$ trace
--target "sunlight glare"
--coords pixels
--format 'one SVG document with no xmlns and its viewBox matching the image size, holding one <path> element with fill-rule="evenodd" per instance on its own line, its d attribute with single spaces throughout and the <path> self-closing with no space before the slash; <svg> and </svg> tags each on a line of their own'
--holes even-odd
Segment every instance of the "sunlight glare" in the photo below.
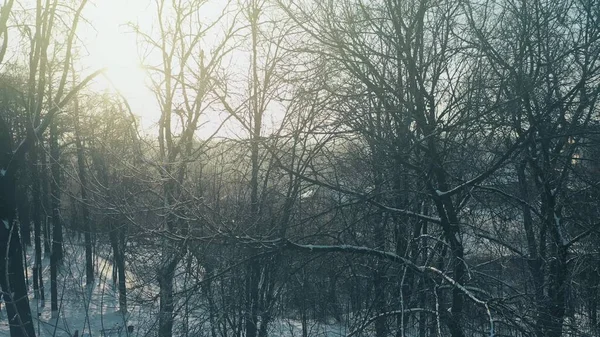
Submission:
<svg viewBox="0 0 600 337">
<path fill-rule="evenodd" d="M 146 87 L 146 75 L 140 64 L 135 34 L 129 25 L 134 24 L 145 27 L 151 24 L 150 2 L 146 0 L 131 0 L 127 1 L 115 0 L 97 0 L 86 8 L 84 15 L 89 23 L 81 26 L 80 37 L 85 42 L 86 48 L 82 52 L 82 58 L 83 66 L 92 70 L 106 68 L 105 75 L 94 84 L 99 90 L 116 90 L 127 99 L 133 111 L 140 119 L 142 128 L 147 130 L 155 124 L 159 117 L 158 107 L 154 103 L 154 97 L 151 91 Z"/>
</svg>

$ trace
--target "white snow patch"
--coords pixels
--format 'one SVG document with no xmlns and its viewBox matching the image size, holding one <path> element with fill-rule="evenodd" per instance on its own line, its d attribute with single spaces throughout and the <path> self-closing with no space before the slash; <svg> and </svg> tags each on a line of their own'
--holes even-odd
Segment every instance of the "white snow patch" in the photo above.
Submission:
<svg viewBox="0 0 600 337">
<path fill-rule="evenodd" d="M 557 228 L 556 229 L 560 239 L 562 245 L 564 246 L 568 245 L 568 241 L 566 240 L 565 235 L 563 231 L 563 228 L 561 224 L 561 218 L 555 214 L 554 215 L 555 224 Z"/>
<path fill-rule="evenodd" d="M 155 300 L 159 290 L 153 275 L 154 271 L 147 267 L 156 264 L 158 259 L 151 249 L 147 249 L 142 245 L 135 245 L 135 253 L 130 258 L 133 263 L 127 268 L 128 308 L 126 313 L 119 312 L 118 289 L 112 285 L 112 266 L 110 248 L 99 246 L 94 262 L 96 279 L 93 285 L 89 287 L 85 285 L 85 263 L 84 244 L 79 240 L 73 240 L 71 244 L 65 245 L 65 261 L 59 272 L 59 305 L 58 318 L 53 319 L 49 304 L 42 306 L 41 300 L 34 298 L 33 290 L 28 293 L 37 337 L 62 337 L 73 336 L 76 329 L 81 337 L 128 337 L 152 335 L 156 327 L 159 310 L 158 304 Z M 344 323 L 314 321 L 309 319 L 304 322 L 290 318 L 274 318 L 269 327 L 269 336 L 280 337 L 302 336 L 303 328 L 309 336 L 324 337 L 342 337 L 348 334 L 347 327 Z M 203 306 L 192 310 L 184 317 L 185 310 L 175 319 L 174 336 L 183 336 L 182 331 L 185 319 L 191 331 L 210 330 L 207 315 Z M 184 277 L 176 278 L 174 286 L 177 291 L 185 292 L 189 289 Z M 49 267 L 49 259 L 42 259 L 44 285 L 50 284 L 49 273 L 45 272 Z M 27 268 L 34 266 L 34 248 L 26 247 Z M 0 319 L 0 336 L 9 336 L 9 326 Z M 185 264 L 179 264 L 177 275 L 183 275 Z M 199 298 L 200 294 L 190 294 L 192 301 Z M 128 332 L 129 325 L 135 330 L 132 334 Z M 313 249 L 327 246 L 312 245 Z M 201 336 L 200 332 L 189 336 Z M 46 291 L 46 298 L 50 297 L 49 291 Z M 0 318 L 4 311 L 0 309 Z M 29 275 L 33 275 L 30 268 Z"/>
<path fill-rule="evenodd" d="M 309 189 L 302 193 L 301 192 L 300 198 L 302 199 L 306 199 L 311 197 L 315 194 L 315 190 L 311 189 Z"/>
<path fill-rule="evenodd" d="M 0 169 L 0 176 L 5 176 L 6 172 L 7 172 L 6 169 L 2 168 L 4 169 Z"/>
<path fill-rule="evenodd" d="M 7 219 L 3 219 L 2 221 L 4 224 L 6 229 L 8 230 L 9 228 L 9 221 Z"/>
</svg>

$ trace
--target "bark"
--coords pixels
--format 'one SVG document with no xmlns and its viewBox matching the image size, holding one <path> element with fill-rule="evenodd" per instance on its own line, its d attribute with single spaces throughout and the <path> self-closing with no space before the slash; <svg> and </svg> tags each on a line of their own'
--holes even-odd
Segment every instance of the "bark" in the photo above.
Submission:
<svg viewBox="0 0 600 337">
<path fill-rule="evenodd" d="M 126 280 L 125 259 L 124 252 L 121 245 L 120 245 L 118 253 L 115 257 L 118 271 L 118 280 L 119 302 L 119 306 L 121 313 L 127 313 L 127 295 Z"/>
<path fill-rule="evenodd" d="M 25 282 L 24 269 L 22 261 L 22 249 L 18 232 L 18 228 L 14 220 L 10 220 L 5 210 L 0 210 L 0 216 L 3 222 L 0 231 L 0 261 L 2 261 L 0 268 L 0 283 L 3 293 L 3 298 L 10 327 L 10 332 L 12 337 L 28 336 L 36 336 L 33 328 L 31 312 L 27 295 L 27 287 Z M 7 196 L 10 186 L 5 182 L 1 182 L 0 186 L 7 189 L 3 189 L 2 197 Z M 5 202 L 0 208 L 6 208 Z"/>
<path fill-rule="evenodd" d="M 259 290 L 260 272 L 261 274 L 260 265 L 258 259 L 252 259 L 249 263 L 247 268 L 246 293 L 246 302 L 245 325 L 245 337 L 256 337 L 258 333 L 258 310 Z"/>
<path fill-rule="evenodd" d="M 39 173 L 40 171 L 40 176 L 42 203 L 41 203 L 43 212 L 41 212 L 42 219 L 42 223 L 44 242 L 44 252 L 46 256 L 50 256 L 52 240 L 51 239 L 51 230 L 49 220 L 51 212 L 50 210 L 51 206 L 50 199 L 50 191 L 48 175 L 48 164 L 47 160 L 46 151 L 40 143 L 40 166 Z"/>
<path fill-rule="evenodd" d="M 253 122 L 253 128 L 251 131 L 251 174 L 250 187 L 251 191 L 250 200 L 250 225 L 256 225 L 255 233 L 259 235 L 262 234 L 259 227 L 259 204 L 258 193 L 259 153 L 259 145 L 261 133 L 262 121 L 262 111 L 259 105 L 259 87 L 257 57 L 258 31 L 258 20 L 259 10 L 257 7 L 256 1 L 252 1 L 249 8 L 252 43 L 252 62 L 251 105 L 250 112 Z M 247 269 L 246 298 L 245 337 L 256 337 L 258 332 L 258 315 L 259 285 L 261 273 L 260 261 L 254 257 L 249 263 Z M 248 254 L 253 255 L 256 254 L 252 249 Z"/>
<path fill-rule="evenodd" d="M 215 293 L 213 289 L 213 278 L 215 275 L 214 267 L 211 262 L 204 262 L 199 259 L 196 259 L 197 265 L 202 265 L 205 271 L 204 282 L 202 282 L 201 287 L 202 292 L 206 298 L 208 306 L 209 321 L 211 329 L 210 337 L 217 337 L 217 330 L 218 326 L 217 317 L 219 317 L 219 313 L 217 311 L 217 306 L 215 302 Z"/>
<path fill-rule="evenodd" d="M 21 182 L 17 188 L 18 213 L 18 217 L 20 226 L 20 232 L 23 246 L 31 246 L 30 221 L 30 205 L 28 193 L 29 183 L 30 179 L 28 176 L 28 170 L 21 170 L 22 175 L 20 178 Z"/>
<path fill-rule="evenodd" d="M 58 286 L 57 282 L 58 264 L 57 254 L 53 251 L 50 256 L 50 276 L 51 308 L 52 314 L 55 315 L 58 311 Z"/>
<path fill-rule="evenodd" d="M 442 196 L 437 198 L 434 197 L 436 208 L 441 220 L 441 226 L 445 237 L 450 247 L 451 257 L 451 266 L 454 280 L 459 284 L 466 285 L 466 269 L 464 259 L 464 248 L 460 236 L 460 230 L 458 216 L 452 200 L 450 196 Z M 462 291 L 457 287 L 453 287 L 451 298 L 450 317 L 447 321 L 448 328 L 452 337 L 464 337 L 463 325 L 464 295 Z M 438 182 L 438 186 L 443 190 L 448 190 L 448 185 L 446 181 L 446 174 L 441 168 L 439 155 L 437 153 L 435 144 L 430 141 L 429 150 L 433 163 L 433 170 Z"/>
<path fill-rule="evenodd" d="M 519 185 L 519 191 L 521 199 L 528 203 L 522 205 L 523 220 L 523 224 L 526 234 L 529 259 L 528 264 L 529 271 L 532 277 L 534 289 L 537 314 L 538 318 L 534 328 L 536 336 L 544 336 L 543 327 L 545 324 L 544 311 L 547 305 L 544 290 L 544 277 L 543 262 L 544 256 L 540 256 L 540 251 L 537 249 L 538 245 L 535 235 L 533 220 L 530 209 L 528 205 L 530 201 L 528 183 L 525 170 L 527 164 L 524 162 L 517 166 L 517 174 Z M 538 243 L 545 246 L 545 241 Z M 542 254 L 545 250 L 541 250 Z"/>
<path fill-rule="evenodd" d="M 549 270 L 549 290 L 550 304 L 548 308 L 549 318 L 546 328 L 546 335 L 549 337 L 561 337 L 566 310 L 566 292 L 568 286 L 566 282 L 568 273 L 567 266 L 567 247 L 560 245 L 558 245 L 555 259 L 550 263 Z"/>
<path fill-rule="evenodd" d="M 382 315 L 375 322 L 375 335 L 378 337 L 384 337 L 388 335 L 387 318 L 383 315 L 387 310 L 387 299 L 385 279 L 385 270 L 383 261 L 376 261 L 373 272 L 374 308 L 375 315 Z M 378 210 L 376 214 L 372 215 L 367 223 L 373 230 L 373 237 L 372 239 L 376 249 L 381 250 L 385 250 L 385 225 L 386 219 L 384 215 Z M 380 165 L 382 161 L 382 157 L 371 140 L 371 150 L 373 154 L 371 159 L 372 163 L 372 171 L 375 188 L 375 195 L 380 196 L 383 189 L 383 176 Z M 376 202 L 382 202 L 381 197 L 376 197 Z"/>
<path fill-rule="evenodd" d="M 41 273 L 42 267 L 42 240 L 41 201 L 41 187 L 38 164 L 38 145 L 35 143 L 30 152 L 30 163 L 32 176 L 33 194 L 33 212 L 32 212 L 34 227 L 34 244 L 35 254 L 33 270 L 33 276 L 34 296 L 40 300 L 40 305 L 44 307 L 45 298 L 43 282 L 43 278 Z"/>
<path fill-rule="evenodd" d="M 159 285 L 159 302 L 160 300 L 159 325 L 158 332 L 160 337 L 171 337 L 172 333 L 174 317 L 173 309 L 174 309 L 173 283 L 175 269 L 182 257 L 184 248 L 174 246 L 167 238 L 163 238 L 162 257 L 161 265 L 159 268 L 157 277 Z M 167 174 L 164 178 L 166 181 L 163 187 L 163 194 L 166 205 L 175 205 L 175 196 L 176 187 L 174 179 L 167 169 Z M 174 214 L 167 214 L 165 222 L 165 229 L 172 233 L 177 231 L 176 220 Z"/>
<path fill-rule="evenodd" d="M 91 234 L 92 230 L 89 215 L 87 191 L 88 187 L 85 166 L 84 150 L 81 138 L 79 115 L 79 106 L 77 97 L 74 98 L 75 110 L 75 139 L 77 151 L 77 160 L 80 185 L 80 189 L 82 204 L 81 204 L 85 246 L 85 255 L 86 285 L 90 285 L 94 283 L 94 273 L 93 258 Z"/>
<path fill-rule="evenodd" d="M 543 316 L 548 317 L 544 325 L 546 337 L 561 337 L 562 333 L 567 303 L 566 298 L 567 292 L 567 278 L 569 273 L 567 264 L 568 252 L 568 247 L 559 228 L 561 219 L 561 215 L 557 209 L 555 194 L 550 193 L 546 193 L 545 197 L 542 203 L 542 209 L 547 209 L 546 216 L 546 225 L 550 230 L 552 242 L 551 249 L 552 258 L 549 262 L 548 269 L 548 305 Z M 544 207 L 545 202 L 549 205 Z M 550 191 L 547 187 L 545 191 Z"/>
<path fill-rule="evenodd" d="M 174 317 L 173 316 L 174 303 L 173 290 L 173 286 L 174 272 L 178 262 L 178 257 L 171 257 L 171 260 L 167 262 L 159 272 L 158 278 L 159 288 L 159 299 L 160 303 L 159 308 L 159 320 L 158 337 L 171 337 L 172 335 Z"/>
<path fill-rule="evenodd" d="M 272 318 L 270 311 L 265 311 L 261 317 L 261 322 L 258 334 L 259 337 L 267 337 L 268 330 L 267 330 Z"/>
<path fill-rule="evenodd" d="M 51 156 L 51 167 L 52 175 L 51 188 L 52 198 L 51 202 L 52 212 L 52 222 L 53 226 L 52 237 L 52 249 L 50 257 L 51 287 L 51 308 L 52 312 L 58 312 L 58 288 L 57 281 L 58 267 L 62 260 L 62 223 L 60 217 L 60 175 L 59 156 L 57 128 L 56 123 L 53 123 L 50 128 Z"/>
<path fill-rule="evenodd" d="M 126 282 L 125 259 L 124 251 L 125 241 L 125 232 L 117 225 L 112 224 L 110 229 L 109 236 L 113 252 L 115 266 L 116 276 L 116 284 L 118 281 L 119 301 L 119 310 L 123 313 L 127 313 L 127 295 Z"/>
<path fill-rule="evenodd" d="M 382 261 L 376 261 L 375 263 L 373 279 L 374 291 L 374 310 L 376 315 L 380 315 L 386 312 L 386 305 L 387 301 L 385 279 L 385 270 Z M 382 220 L 382 216 L 376 216 L 375 218 L 379 223 L 373 224 L 375 229 L 375 240 L 377 247 L 375 249 L 384 250 L 384 236 Z M 375 320 L 375 335 L 378 337 L 383 337 L 388 336 L 387 318 L 383 316 Z"/>
<path fill-rule="evenodd" d="M 16 170 L 8 170 L 9 164 L 13 158 L 12 142 L 9 130 L 3 119 L 0 115 L 0 236 L 0 286 L 2 290 L 11 336 L 16 337 L 26 336 L 34 337 L 35 335 L 27 293 L 22 255 L 23 253 L 18 227 L 15 222 L 16 200 Z"/>
</svg>

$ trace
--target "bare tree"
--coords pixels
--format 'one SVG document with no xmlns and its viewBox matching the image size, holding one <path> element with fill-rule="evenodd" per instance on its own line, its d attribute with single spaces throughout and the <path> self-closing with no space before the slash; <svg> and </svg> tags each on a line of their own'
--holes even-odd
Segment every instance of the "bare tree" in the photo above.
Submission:
<svg viewBox="0 0 600 337">
<path fill-rule="evenodd" d="M 67 104 L 74 94 L 88 83 L 98 72 L 92 74 L 65 93 L 66 79 L 71 56 L 71 48 L 79 15 L 85 1 L 77 12 L 69 30 L 64 57 L 64 71 L 56 92 L 49 100 L 45 90 L 46 70 L 48 62 L 47 51 L 50 43 L 57 1 L 48 7 L 44 7 L 39 0 L 36 5 L 35 24 L 36 32 L 31 41 L 28 92 L 23 95 L 26 99 L 27 116 L 28 123 L 26 136 L 21 140 L 11 139 L 12 132 L 5 120 L 1 117 L 2 133 L 2 157 L 0 182 L 3 195 L 0 199 L 1 217 L 5 225 L 1 227 L 0 258 L 3 262 L 0 267 L 0 271 L 5 302 L 9 304 L 7 309 L 11 326 L 11 336 L 34 336 L 31 313 L 27 296 L 19 235 L 14 224 L 16 174 L 24 164 L 25 155 L 36 141 L 51 124 L 56 114 Z M 2 9 L 0 17 L 1 28 L 4 38 L 2 56 L 6 50 L 8 32 L 6 23 L 9 19 L 13 1 L 9 1 Z"/>
<path fill-rule="evenodd" d="M 184 220 L 186 192 L 182 185 L 188 173 L 187 166 L 202 147 L 195 146 L 196 140 L 196 133 L 213 100 L 210 94 L 215 82 L 216 74 L 224 57 L 229 53 L 229 39 L 233 32 L 233 26 L 226 27 L 219 41 L 209 47 L 205 38 L 208 33 L 216 30 L 220 22 L 219 17 L 210 22 L 205 20 L 202 13 L 206 1 L 200 0 L 169 2 L 161 0 L 155 2 L 156 14 L 155 18 L 158 28 L 157 36 L 135 29 L 142 44 L 151 50 L 150 56 L 145 62 L 150 63 L 146 68 L 152 79 L 152 88 L 161 109 L 161 115 L 158 127 L 158 151 L 156 167 L 162 183 L 162 198 L 164 210 L 162 231 L 182 235 L 189 232 L 189 223 Z M 168 337 L 172 336 L 176 299 L 174 295 L 173 284 L 177 266 L 186 253 L 186 248 L 177 245 L 166 237 L 162 241 L 161 261 L 157 269 L 157 277 L 160 289 L 160 301 L 158 331 L 160 337 Z M 156 55 L 157 65 L 153 65 L 152 55 Z M 222 16 L 228 8 L 225 4 Z M 213 136 L 208 134 L 204 139 L 209 139 Z"/>
<path fill-rule="evenodd" d="M 370 166 L 370 184 L 352 188 L 316 171 L 303 177 L 307 181 L 363 200 L 379 209 L 370 219 L 374 233 L 373 249 L 385 251 L 393 246 L 396 255 L 429 268 L 443 270 L 452 275 L 451 286 L 438 293 L 435 279 L 412 268 L 400 268 L 395 277 L 398 297 L 394 309 L 387 309 L 386 290 L 381 281 L 381 271 L 374 273 L 376 299 L 374 324 L 379 335 L 387 335 L 384 317 L 398 316 L 396 330 L 401 336 L 407 326 L 410 312 L 435 313 L 430 324 L 443 323 L 449 334 L 456 337 L 465 335 L 465 316 L 471 306 L 484 307 L 482 319 L 492 329 L 491 312 L 482 301 L 475 300 L 465 292 L 468 276 L 463 234 L 467 219 L 462 213 L 470 198 L 470 190 L 477 184 L 487 180 L 522 148 L 526 136 L 508 137 L 501 147 L 479 147 L 478 151 L 485 153 L 474 166 L 466 169 L 461 156 L 469 154 L 472 139 L 495 139 L 501 132 L 490 127 L 498 105 L 504 101 L 493 96 L 484 101 L 474 102 L 474 96 L 478 98 L 475 73 L 481 69 L 460 36 L 463 8 L 454 2 L 398 1 L 365 2 L 361 1 L 291 3 L 279 1 L 279 5 L 310 37 L 304 51 L 323 61 L 330 77 L 326 82 L 327 89 L 336 97 L 334 110 L 349 134 L 354 133 L 363 141 L 353 141 L 369 155 L 365 160 Z M 415 287 L 429 287 L 429 300 L 414 298 Z M 396 242 L 386 243 L 384 238 L 391 232 L 396 234 Z M 437 243 L 429 239 L 430 235 L 440 236 Z M 409 307 L 420 303 L 431 308 Z M 422 248 L 431 253 L 421 254 Z"/>
<path fill-rule="evenodd" d="M 600 91 L 597 80 L 600 68 L 598 59 L 600 31 L 595 23 L 598 19 L 598 13 L 592 9 L 599 4 L 594 1 L 560 1 L 555 2 L 535 1 L 518 3 L 504 2 L 482 7 L 468 6 L 466 11 L 473 42 L 495 71 L 494 81 L 501 84 L 502 90 L 499 94 L 511 102 L 512 112 L 509 116 L 516 132 L 521 135 L 528 134 L 525 150 L 513 169 L 518 179 L 518 190 L 509 194 L 521 202 L 521 227 L 526 239 L 526 248 L 522 253 L 527 259 L 534 291 L 535 322 L 533 326 L 536 336 L 562 336 L 564 329 L 563 324 L 568 313 L 571 288 L 572 270 L 568 265 L 573 246 L 595 230 L 593 225 L 576 218 L 579 198 L 571 186 L 586 186 L 572 171 L 578 163 L 577 158 L 582 155 L 581 143 L 590 132 L 597 114 L 597 98 Z M 492 16 L 485 13 L 499 13 Z"/>
</svg>

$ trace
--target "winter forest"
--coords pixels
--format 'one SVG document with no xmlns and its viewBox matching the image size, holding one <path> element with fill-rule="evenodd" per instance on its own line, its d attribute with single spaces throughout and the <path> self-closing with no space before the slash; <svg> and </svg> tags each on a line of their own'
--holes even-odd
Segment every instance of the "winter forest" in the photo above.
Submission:
<svg viewBox="0 0 600 337">
<path fill-rule="evenodd" d="M 0 21 L 0 337 L 142 337 L 388 337 L 599 337 L 600 331 L 600 0 L 1 0 Z"/>
</svg>

